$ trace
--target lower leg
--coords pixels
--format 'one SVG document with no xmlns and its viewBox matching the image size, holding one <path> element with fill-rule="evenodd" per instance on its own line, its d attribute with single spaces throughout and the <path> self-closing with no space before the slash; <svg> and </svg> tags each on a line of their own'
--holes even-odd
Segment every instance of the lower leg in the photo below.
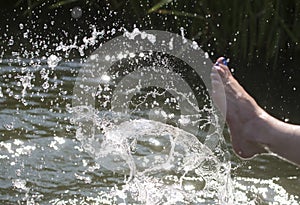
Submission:
<svg viewBox="0 0 300 205">
<path fill-rule="evenodd" d="M 274 118 L 267 113 L 260 107 L 259 107 L 255 101 L 243 88 L 236 80 L 229 71 L 228 67 L 222 64 L 222 58 L 218 59 L 219 65 L 212 68 L 211 78 L 212 80 L 213 94 L 212 96 L 215 103 L 220 110 L 225 112 L 224 115 L 228 124 L 231 133 L 231 137 L 234 151 L 242 158 L 251 158 L 257 154 L 266 153 L 271 151 L 295 163 L 300 164 L 300 149 L 297 148 L 300 146 L 300 126 L 292 125 L 282 122 Z M 224 87 L 226 99 L 226 110 L 224 107 L 222 100 L 219 96 L 224 93 L 220 93 L 220 87 Z"/>
</svg>

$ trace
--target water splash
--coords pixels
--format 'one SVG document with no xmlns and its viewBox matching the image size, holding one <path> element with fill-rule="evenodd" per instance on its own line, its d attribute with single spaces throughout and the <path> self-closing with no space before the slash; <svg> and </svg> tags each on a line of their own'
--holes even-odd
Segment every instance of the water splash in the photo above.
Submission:
<svg viewBox="0 0 300 205">
<path fill-rule="evenodd" d="M 77 138 L 83 142 L 83 146 L 102 168 L 103 172 L 111 172 L 115 173 L 119 176 L 125 176 L 124 178 L 120 177 L 120 182 L 115 184 L 113 188 L 107 192 L 115 198 L 117 204 L 122 203 L 129 204 L 133 203 L 152 204 L 162 203 L 165 204 L 180 204 L 217 203 L 226 204 L 230 198 L 230 188 L 228 183 L 230 175 L 230 167 L 229 163 L 221 163 L 209 148 L 204 145 L 194 136 L 178 128 L 158 122 L 149 120 L 142 119 L 140 120 L 127 121 L 118 125 L 114 125 L 105 129 L 105 133 L 88 139 L 79 132 L 77 132 Z"/>
<path fill-rule="evenodd" d="M 176 115 L 161 107 L 161 102 L 158 98 L 169 92 L 152 91 L 147 96 L 157 98 L 149 113 L 143 115 L 150 120 L 136 119 L 124 120 L 116 113 L 103 113 L 87 108 L 80 117 L 72 119 L 78 123 L 93 122 L 96 126 L 94 135 L 90 135 L 79 127 L 76 136 L 81 145 L 64 131 L 65 126 L 68 132 L 72 132 L 73 126 L 68 124 L 68 114 L 64 112 L 64 101 L 57 100 L 60 95 L 68 101 L 73 97 L 62 93 L 71 93 L 70 87 L 75 80 L 77 64 L 70 62 L 69 55 L 75 49 L 83 58 L 90 47 L 97 45 L 104 35 L 113 34 L 122 30 L 127 38 L 144 38 L 154 45 L 158 43 L 156 37 L 135 29 L 132 33 L 122 28 L 108 28 L 104 30 L 91 26 L 92 32 L 81 39 L 76 37 L 65 42 L 61 41 L 56 45 L 54 50 L 50 50 L 49 39 L 33 39 L 33 31 L 28 29 L 26 24 L 19 25 L 23 38 L 28 40 L 33 47 L 33 52 L 21 46 L 20 50 L 7 53 L 1 52 L 1 69 L 0 102 L 7 106 L 1 107 L 0 122 L 1 126 L 0 159 L 2 165 L 1 192 L 1 199 L 10 204 L 114 204 L 127 204 L 131 202 L 147 204 L 159 203 L 172 204 L 299 204 L 299 197 L 288 193 L 275 179 L 267 180 L 243 177 L 230 177 L 229 162 L 218 158 L 215 152 L 227 150 L 219 145 L 220 133 L 216 132 L 209 135 L 204 132 L 196 136 L 174 126 L 194 123 L 196 118 L 203 121 L 203 116 Z M 99 80 L 107 85 L 99 85 L 98 96 L 109 93 L 112 89 L 109 84 L 115 83 L 116 78 L 107 74 Z M 141 62 L 141 58 L 148 58 L 147 53 L 129 53 L 114 56 L 120 60 L 128 58 Z M 16 46 L 18 39 L 13 36 L 7 36 L 6 44 L 11 48 Z M 176 41 L 171 37 L 166 43 L 170 50 L 176 50 Z M 176 98 L 167 97 L 165 104 L 176 103 Z M 205 117 L 202 129 L 205 130 L 205 123 L 211 123 L 215 120 Z M 184 29 L 180 29 L 182 42 L 186 42 L 184 35 Z M 140 104 L 151 104 L 147 99 L 141 98 Z M 73 15 L 75 19 L 82 14 L 77 10 Z M 47 29 L 54 25 L 53 21 L 43 28 Z M 108 55 L 103 59 L 110 61 L 113 57 Z M 198 44 L 194 42 L 193 49 L 199 49 Z M 43 49 L 48 57 L 41 57 Z M 65 70 L 73 70 L 70 74 L 66 74 Z M 61 57 L 65 53 L 66 63 Z M 18 102 L 24 105 L 31 105 L 24 108 Z M 138 89 L 142 93 L 148 90 Z M 63 87 L 56 87 L 60 82 Z M 88 157 L 85 152 L 89 153 L 92 158 Z M 56 93 L 50 90 L 61 90 Z M 53 129 L 59 137 L 52 133 Z M 37 82 L 41 77 L 41 83 Z"/>
<path fill-rule="evenodd" d="M 38 104 L 39 108 L 31 106 L 25 110 L 13 107 L 5 108 L 1 111 L 0 119 L 0 125 L 2 139 L 0 143 L 0 158 L 3 176 L 0 185 L 2 191 L 1 200 L 5 199 L 8 204 L 26 203 L 33 204 L 120 204 L 127 200 L 134 200 L 155 201 L 161 199 L 161 189 L 167 198 L 162 199 L 166 203 L 193 204 L 184 197 L 192 198 L 196 204 L 219 204 L 215 201 L 227 197 L 224 193 L 232 192 L 231 204 L 299 204 L 299 197 L 286 189 L 288 185 L 274 179 L 258 179 L 253 177 L 238 177 L 228 178 L 227 182 L 229 189 L 221 192 L 216 196 L 209 196 L 209 192 L 205 190 L 205 181 L 196 172 L 191 174 L 194 161 L 191 154 L 191 163 L 186 159 L 189 169 L 178 169 L 170 173 L 165 169 L 170 151 L 171 143 L 170 136 L 146 135 L 146 129 L 135 128 L 142 131 L 134 136 L 140 140 L 135 142 L 128 131 L 127 146 L 131 150 L 127 154 L 133 155 L 133 162 L 140 158 L 153 159 L 147 156 L 159 153 L 159 161 L 155 163 L 148 162 L 144 164 L 160 167 L 155 170 L 151 170 L 142 175 L 143 171 L 147 170 L 147 166 L 136 165 L 136 170 L 129 182 L 130 168 L 124 159 L 120 158 L 125 164 L 118 170 L 113 164 L 112 168 L 115 172 L 111 171 L 101 164 L 101 157 L 98 162 L 100 165 L 94 163 L 98 151 L 97 146 L 106 133 L 110 133 L 111 137 L 122 135 L 122 130 L 129 128 L 132 124 L 137 125 L 142 124 L 154 126 L 158 123 L 158 127 L 164 123 L 153 122 L 156 118 L 151 116 L 151 120 L 139 120 L 129 121 L 122 125 L 123 120 L 116 113 L 102 112 L 95 112 L 88 109 L 83 109 L 82 114 L 73 120 L 82 121 L 93 119 L 98 130 L 93 140 L 91 135 L 83 135 L 79 140 L 75 140 L 72 131 L 63 132 L 64 126 L 70 126 L 69 130 L 73 130 L 73 126 L 68 124 L 69 114 L 62 112 L 49 112 L 48 107 L 43 110 L 44 103 L 40 103 L 39 94 L 27 99 L 29 104 Z M 2 88 L 4 96 L 2 102 L 13 105 L 9 100 L 15 96 L 8 97 L 8 93 L 13 90 L 15 83 L 15 76 L 24 74 L 20 68 Z M 71 85 L 75 78 L 72 72 L 66 74 L 65 70 L 58 65 L 55 70 L 57 76 L 64 76 L 64 86 Z M 43 92 L 42 81 L 40 85 L 34 84 L 33 89 L 40 90 L 40 96 L 47 94 L 50 99 L 54 101 L 59 95 L 49 91 Z M 170 125 L 162 125 L 161 128 L 177 132 L 176 136 L 196 137 Z M 205 136 L 211 140 L 200 141 L 206 146 L 214 148 L 217 136 Z M 32 68 L 28 67 L 25 73 L 37 69 L 34 75 L 39 77 L 43 66 Z M 287 182 L 297 188 L 298 178 L 294 177 Z M 201 168 L 205 170 L 212 170 L 216 165 L 208 163 Z M 6 69 L 1 68 L 1 74 L 9 76 L 12 67 Z M 79 64 L 73 63 L 68 63 L 68 70 L 74 69 Z M 88 144 L 94 142 L 94 150 L 87 147 L 81 140 Z M 144 156 L 135 157 L 144 146 Z M 52 134 L 52 129 L 57 130 L 56 136 Z M 181 144 L 173 140 L 175 147 Z M 151 192 L 154 198 L 146 198 Z M 91 158 L 85 153 L 94 153 Z M 277 166 L 277 162 L 266 162 L 269 163 Z M 215 181 L 213 172 L 211 182 Z M 67 90 L 66 86 L 58 89 Z M 200 189 L 200 194 L 193 193 Z M 209 202 L 209 197 L 216 197 Z M 4 62 L 12 62 L 4 58 Z M 297 171 L 292 173 L 297 177 Z M 209 162 L 214 162 L 214 157 Z M 21 86 L 19 92 L 24 88 Z M 215 187 L 219 186 L 217 181 Z M 255 176 L 255 171 L 251 174 Z M 92 119 L 83 119 L 88 117 Z"/>
</svg>

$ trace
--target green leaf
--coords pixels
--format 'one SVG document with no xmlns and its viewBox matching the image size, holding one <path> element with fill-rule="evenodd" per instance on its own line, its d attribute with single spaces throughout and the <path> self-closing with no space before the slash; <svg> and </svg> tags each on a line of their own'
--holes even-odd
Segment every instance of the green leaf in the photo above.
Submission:
<svg viewBox="0 0 300 205">
<path fill-rule="evenodd" d="M 165 5 L 173 1 L 174 0 L 162 0 L 147 11 L 149 12 L 147 13 L 151 13 L 156 11 Z"/>
<path fill-rule="evenodd" d="M 50 8 L 53 8 L 51 9 L 56 8 L 57 8 L 64 5 L 79 1 L 80 0 L 64 0 L 60 1 L 56 3 L 51 5 Z"/>
</svg>

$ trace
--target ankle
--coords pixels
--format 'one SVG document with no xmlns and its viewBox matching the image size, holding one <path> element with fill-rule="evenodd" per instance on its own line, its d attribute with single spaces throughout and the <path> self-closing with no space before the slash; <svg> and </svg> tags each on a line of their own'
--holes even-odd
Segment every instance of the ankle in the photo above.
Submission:
<svg viewBox="0 0 300 205">
<path fill-rule="evenodd" d="M 269 131 L 270 133 L 270 115 L 265 112 L 266 111 L 260 110 L 262 111 L 256 112 L 255 118 L 254 116 L 248 123 L 246 131 L 247 129 L 248 134 L 246 135 L 251 136 L 247 139 L 252 143 L 256 144 L 261 147 L 266 151 L 264 152 L 268 152 L 268 147 L 270 143 L 270 140 L 268 136 L 270 136 Z"/>
</svg>

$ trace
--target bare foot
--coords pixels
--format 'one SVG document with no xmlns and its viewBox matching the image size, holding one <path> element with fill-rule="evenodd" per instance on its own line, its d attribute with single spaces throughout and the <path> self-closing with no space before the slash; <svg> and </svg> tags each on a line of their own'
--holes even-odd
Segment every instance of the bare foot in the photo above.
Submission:
<svg viewBox="0 0 300 205">
<path fill-rule="evenodd" d="M 222 57 L 218 59 L 218 65 L 215 65 L 212 69 L 211 76 L 213 92 L 212 97 L 216 105 L 221 111 L 226 118 L 227 123 L 230 129 L 232 143 L 234 151 L 242 158 L 250 158 L 257 154 L 263 153 L 267 152 L 263 145 L 258 143 L 258 139 L 266 130 L 266 125 L 265 127 L 261 116 L 267 115 L 265 111 L 259 107 L 255 101 L 243 88 L 232 75 L 228 67 L 222 63 L 223 58 Z M 226 99 L 226 106 L 222 100 L 222 94 Z"/>
</svg>

